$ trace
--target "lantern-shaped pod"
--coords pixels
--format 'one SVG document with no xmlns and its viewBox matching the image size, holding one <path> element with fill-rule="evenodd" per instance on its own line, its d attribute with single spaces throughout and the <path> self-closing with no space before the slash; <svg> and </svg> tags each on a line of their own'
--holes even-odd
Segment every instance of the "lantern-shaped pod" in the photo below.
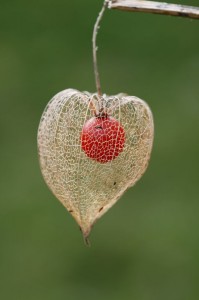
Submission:
<svg viewBox="0 0 199 300">
<path fill-rule="evenodd" d="M 122 94 L 114 96 L 108 96 L 104 95 L 100 97 L 96 95 L 71 89 L 67 89 L 54 96 L 47 106 L 42 116 L 39 127 L 38 134 L 38 146 L 41 171 L 46 182 L 52 192 L 73 216 L 79 225 L 86 239 L 89 234 L 92 226 L 120 197 L 129 187 L 133 186 L 146 170 L 152 149 L 154 127 L 152 114 L 147 104 L 142 100 L 136 97 Z M 102 128 L 95 128 L 96 133 L 98 129 L 104 131 L 100 131 L 101 142 L 94 130 L 87 134 L 92 134 L 90 146 L 86 145 L 85 136 L 85 128 L 91 119 L 97 123 L 103 124 Z M 114 120 L 114 124 L 105 124 L 108 120 Z M 96 157 L 99 154 L 104 157 L 101 161 Z M 109 152 L 109 158 L 106 157 L 106 148 Z M 112 135 L 110 139 L 110 131 Z M 108 133 L 105 132 L 105 127 Z"/>
</svg>

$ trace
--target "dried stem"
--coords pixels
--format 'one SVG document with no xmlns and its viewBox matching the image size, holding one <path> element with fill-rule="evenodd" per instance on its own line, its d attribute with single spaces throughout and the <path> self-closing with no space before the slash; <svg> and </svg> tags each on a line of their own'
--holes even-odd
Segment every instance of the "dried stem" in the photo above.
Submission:
<svg viewBox="0 0 199 300">
<path fill-rule="evenodd" d="M 102 8 L 95 23 L 94 27 L 92 40 L 93 48 L 93 59 L 94 71 L 97 93 L 100 97 L 102 94 L 99 74 L 97 60 L 97 51 L 98 49 L 96 43 L 97 36 L 100 22 L 107 6 L 110 9 L 115 9 L 134 12 L 141 12 L 158 14 L 174 16 L 178 16 L 196 19 L 199 19 L 199 7 L 188 6 L 186 5 L 172 4 L 161 2 L 154 1 L 138 0 L 105 0 Z"/>
<path fill-rule="evenodd" d="M 113 1 L 108 1 L 108 8 L 134 12 L 142 12 L 159 14 L 175 16 L 187 17 L 188 18 L 199 19 L 199 7 L 188 6 L 184 5 L 174 4 L 170 4 L 162 2 L 149 1 L 141 0 L 111 0 Z"/>
<path fill-rule="evenodd" d="M 97 51 L 98 49 L 96 44 L 96 40 L 99 27 L 100 22 L 103 16 L 105 10 L 107 6 L 108 1 L 106 0 L 105 0 L 103 4 L 103 6 L 101 10 L 94 26 L 92 41 L 93 45 L 93 56 L 94 72 L 96 84 L 97 92 L 99 96 L 102 96 L 102 94 L 100 80 L 98 68 L 97 59 Z"/>
</svg>

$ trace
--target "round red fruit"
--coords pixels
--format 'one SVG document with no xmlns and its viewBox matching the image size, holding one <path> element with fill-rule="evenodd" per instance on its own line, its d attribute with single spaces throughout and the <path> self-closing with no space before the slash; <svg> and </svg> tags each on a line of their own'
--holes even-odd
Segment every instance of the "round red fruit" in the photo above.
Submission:
<svg viewBox="0 0 199 300">
<path fill-rule="evenodd" d="M 93 117 L 86 122 L 83 127 L 81 135 L 81 146 L 83 150 L 88 157 L 97 161 L 101 163 L 106 163 L 111 161 L 117 157 L 123 150 L 125 142 L 125 133 L 123 128 L 119 122 L 114 118 L 110 116 L 104 116 L 100 117 Z"/>
</svg>

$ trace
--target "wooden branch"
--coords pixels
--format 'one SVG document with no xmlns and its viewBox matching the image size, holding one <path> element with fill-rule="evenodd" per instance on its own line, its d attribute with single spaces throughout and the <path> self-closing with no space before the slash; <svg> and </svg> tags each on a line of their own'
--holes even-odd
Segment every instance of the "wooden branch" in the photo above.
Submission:
<svg viewBox="0 0 199 300">
<path fill-rule="evenodd" d="M 143 0 L 113 0 L 111 1 L 107 1 L 107 4 L 108 8 L 134 12 L 142 12 L 160 14 L 167 15 L 184 17 L 196 19 L 199 19 L 199 7 L 188 6 L 184 5 L 174 4 L 170 4 L 162 2 L 149 1 Z"/>
</svg>

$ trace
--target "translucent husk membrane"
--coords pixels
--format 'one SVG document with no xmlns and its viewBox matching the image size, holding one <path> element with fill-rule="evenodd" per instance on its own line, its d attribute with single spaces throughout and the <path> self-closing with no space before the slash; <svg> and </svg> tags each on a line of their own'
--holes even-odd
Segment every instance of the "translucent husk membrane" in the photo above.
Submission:
<svg viewBox="0 0 199 300">
<path fill-rule="evenodd" d="M 92 94 L 71 89 L 67 89 L 55 95 L 44 110 L 40 123 L 38 133 L 38 147 L 41 170 L 44 178 L 47 184 L 53 193 L 72 215 L 79 225 L 86 241 L 90 232 L 92 225 L 117 201 L 127 188 L 133 186 L 146 170 L 150 156 L 153 140 L 153 131 L 154 131 L 152 114 L 147 104 L 142 100 L 134 96 L 129 96 L 122 94 L 114 96 L 108 96 L 104 95 L 99 98 L 96 94 Z M 123 150 L 118 157 L 109 162 L 103 164 L 89 158 L 82 149 L 81 144 L 81 135 L 82 129 L 86 121 L 90 119 L 95 114 L 99 114 L 102 110 L 119 121 L 125 131 L 125 144 Z"/>
</svg>

